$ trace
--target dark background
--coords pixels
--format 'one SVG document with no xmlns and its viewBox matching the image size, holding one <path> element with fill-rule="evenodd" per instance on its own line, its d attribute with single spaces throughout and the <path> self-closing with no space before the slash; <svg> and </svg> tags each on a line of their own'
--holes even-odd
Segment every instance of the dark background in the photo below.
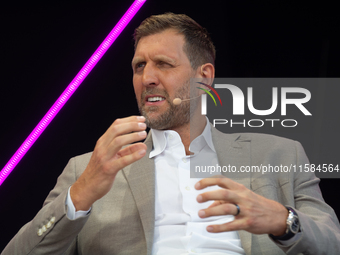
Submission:
<svg viewBox="0 0 340 255">
<path fill-rule="evenodd" d="M 326 1 L 317 2 L 303 1 L 280 1 L 259 3 L 242 1 L 164 1 L 148 0 L 139 12 L 46 130 L 0 188 L 0 252 L 23 224 L 33 219 L 70 157 L 93 150 L 96 141 L 117 117 L 123 117 L 138 113 L 132 86 L 132 73 L 130 64 L 133 54 L 132 33 L 142 20 L 151 15 L 170 11 L 189 15 L 209 30 L 217 48 L 216 77 L 339 77 L 339 22 L 335 7 Z M 99 45 L 133 1 L 98 1 L 14 1 L 2 3 L 0 8 L 1 44 L 0 145 L 0 169 L 3 167 Z M 322 98 L 331 105 L 327 116 L 329 121 L 323 123 L 319 133 L 308 138 L 335 144 L 339 140 L 339 136 L 322 138 L 322 134 L 332 130 L 332 135 L 337 128 L 331 120 L 338 118 L 338 96 L 328 91 Z M 336 189 L 340 182 L 336 179 L 322 179 L 321 186 L 325 199 L 336 211 L 340 215 Z M 338 150 L 331 155 L 337 156 Z"/>
</svg>

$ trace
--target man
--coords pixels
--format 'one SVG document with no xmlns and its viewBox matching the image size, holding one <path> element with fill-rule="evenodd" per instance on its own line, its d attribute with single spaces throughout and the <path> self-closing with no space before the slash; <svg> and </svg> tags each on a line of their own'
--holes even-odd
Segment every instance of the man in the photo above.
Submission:
<svg viewBox="0 0 340 255">
<path fill-rule="evenodd" d="M 215 49 L 206 31 L 188 16 L 169 13 L 148 18 L 135 31 L 135 54 L 132 62 L 134 87 L 138 105 L 143 116 L 133 116 L 116 120 L 98 141 L 93 152 L 71 159 L 43 206 L 34 219 L 25 225 L 6 247 L 2 254 L 219 254 L 336 254 L 340 249 L 340 237 L 339 224 L 334 212 L 323 200 L 318 185 L 319 180 L 311 173 L 283 173 L 267 175 L 244 173 L 217 178 L 208 178 L 197 181 L 190 178 L 190 161 L 199 158 L 216 160 L 221 165 L 259 165 L 263 163 L 280 164 L 302 164 L 309 163 L 300 143 L 273 136 L 248 134 L 223 134 L 214 129 L 200 113 L 199 90 L 190 91 L 190 78 L 209 80 L 214 78 Z M 175 98 L 187 99 L 194 98 L 190 105 L 188 100 L 177 106 L 172 103 Z M 146 126 L 150 127 L 151 131 L 147 138 Z M 146 139 L 144 143 L 137 142 Z"/>
</svg>

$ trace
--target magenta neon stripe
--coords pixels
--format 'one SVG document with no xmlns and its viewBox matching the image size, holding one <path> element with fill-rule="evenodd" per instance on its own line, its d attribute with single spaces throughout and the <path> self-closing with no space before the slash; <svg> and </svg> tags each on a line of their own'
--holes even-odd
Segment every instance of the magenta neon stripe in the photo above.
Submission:
<svg viewBox="0 0 340 255">
<path fill-rule="evenodd" d="M 135 15 L 145 2 L 147 0 L 135 0 L 127 11 L 112 30 L 79 72 L 61 95 L 34 129 L 24 142 L 15 153 L 9 161 L 1 171 L 0 174 L 0 186 L 27 152 L 34 143 L 57 114 L 72 95 L 98 62 Z"/>
</svg>

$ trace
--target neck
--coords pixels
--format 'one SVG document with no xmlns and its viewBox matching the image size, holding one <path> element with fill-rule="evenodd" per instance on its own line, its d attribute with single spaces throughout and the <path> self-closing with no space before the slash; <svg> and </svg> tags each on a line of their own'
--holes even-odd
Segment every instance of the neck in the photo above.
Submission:
<svg viewBox="0 0 340 255">
<path fill-rule="evenodd" d="M 177 132 L 180 136 L 183 144 L 185 148 L 186 155 L 190 155 L 191 153 L 189 150 L 190 143 L 197 137 L 202 134 L 203 131 L 206 125 L 206 120 L 205 116 L 199 115 L 199 117 L 197 118 L 192 118 L 189 123 L 183 125 L 177 128 L 172 129 Z"/>
</svg>

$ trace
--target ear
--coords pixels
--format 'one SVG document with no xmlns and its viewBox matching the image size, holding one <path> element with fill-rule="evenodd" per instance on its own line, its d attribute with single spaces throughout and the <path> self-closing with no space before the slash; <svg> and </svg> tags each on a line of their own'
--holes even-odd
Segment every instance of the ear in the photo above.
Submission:
<svg viewBox="0 0 340 255">
<path fill-rule="evenodd" d="M 214 66 L 210 63 L 205 63 L 197 68 L 198 77 L 202 79 L 202 82 L 211 86 L 213 82 L 215 75 L 215 70 Z"/>
<path fill-rule="evenodd" d="M 210 63 L 205 63 L 207 64 L 204 64 L 199 67 L 200 71 L 200 74 L 202 78 L 214 78 L 215 76 L 215 70 L 214 66 Z"/>
<path fill-rule="evenodd" d="M 215 70 L 214 66 L 210 63 L 205 63 L 197 68 L 196 71 L 196 77 L 195 81 L 200 83 L 201 82 L 208 85 L 212 86 L 215 74 Z M 197 87 L 197 86 L 207 90 L 210 91 L 210 89 L 203 85 L 202 85 L 195 83 L 195 87 Z M 202 90 L 200 90 L 199 94 L 203 94 L 206 93 Z"/>
</svg>

